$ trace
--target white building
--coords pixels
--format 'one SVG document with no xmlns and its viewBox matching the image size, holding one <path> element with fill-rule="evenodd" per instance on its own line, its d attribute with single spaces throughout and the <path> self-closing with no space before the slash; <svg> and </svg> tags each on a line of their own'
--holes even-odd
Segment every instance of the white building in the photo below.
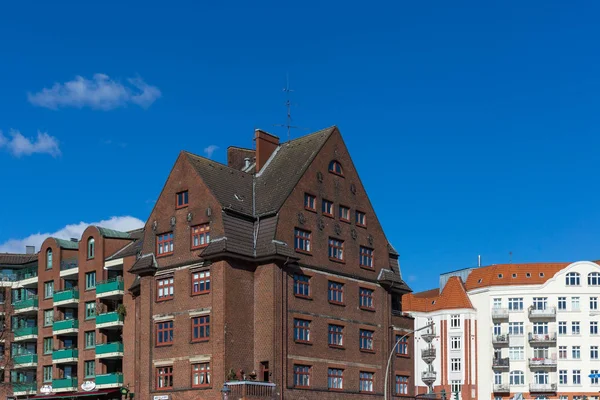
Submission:
<svg viewBox="0 0 600 400">
<path fill-rule="evenodd" d="M 599 399 L 600 380 L 589 375 L 600 373 L 600 307 L 600 264 L 583 261 L 572 263 L 505 264 L 463 270 L 441 275 L 439 289 L 405 296 L 403 310 L 415 316 L 415 329 L 424 326 L 431 318 L 436 326 L 436 337 L 433 341 L 436 351 L 435 360 L 432 364 L 435 374 L 434 391 L 446 390 L 449 399 L 454 398 L 450 392 L 459 391 L 460 399 L 509 399 L 521 393 L 525 399 L 545 398 L 567 400 Z M 426 384 L 420 378 L 428 366 L 420 356 L 426 344 L 417 334 L 415 338 L 415 383 L 418 393 L 427 392 Z"/>
</svg>

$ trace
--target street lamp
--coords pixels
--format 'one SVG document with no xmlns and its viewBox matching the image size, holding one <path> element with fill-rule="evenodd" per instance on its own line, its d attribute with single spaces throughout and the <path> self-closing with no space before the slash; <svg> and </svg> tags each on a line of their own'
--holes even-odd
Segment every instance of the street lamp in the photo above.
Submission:
<svg viewBox="0 0 600 400">
<path fill-rule="evenodd" d="M 387 391 L 388 383 L 388 379 L 391 360 L 395 352 L 396 347 L 409 335 L 414 333 L 434 326 L 433 322 L 420 328 L 409 331 L 403 335 L 400 339 L 398 339 L 392 349 L 388 359 L 384 381 L 384 400 L 387 400 L 388 396 L 387 397 L 388 389 Z"/>
<path fill-rule="evenodd" d="M 223 387 L 221 390 L 222 396 L 222 400 L 229 400 L 229 395 L 231 391 L 231 389 L 224 383 Z"/>
</svg>

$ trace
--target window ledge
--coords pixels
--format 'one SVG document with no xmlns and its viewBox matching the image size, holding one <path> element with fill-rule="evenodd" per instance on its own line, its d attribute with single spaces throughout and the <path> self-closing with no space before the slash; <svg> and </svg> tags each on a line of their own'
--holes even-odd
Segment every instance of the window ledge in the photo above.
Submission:
<svg viewBox="0 0 600 400">
<path fill-rule="evenodd" d="M 308 296 L 296 294 L 294 295 L 297 299 L 298 298 L 306 300 L 311 300 L 312 302 L 313 298 L 310 296 Z"/>
<path fill-rule="evenodd" d="M 345 307 L 346 306 L 345 303 L 341 302 L 331 301 L 328 302 L 333 305 Z"/>
<path fill-rule="evenodd" d="M 312 253 L 309 251 L 301 249 L 295 249 L 295 252 L 300 253 L 306 255 L 312 256 Z"/>
<path fill-rule="evenodd" d="M 305 345 L 311 345 L 312 347 L 313 343 L 309 341 L 294 340 L 295 343 Z"/>
<path fill-rule="evenodd" d="M 329 256 L 329 260 L 336 263 L 344 264 L 346 263 L 343 259 L 341 260 L 336 258 L 330 257 Z"/>
<path fill-rule="evenodd" d="M 376 353 L 375 350 L 364 349 L 360 349 L 360 352 L 372 354 L 375 354 Z"/>
</svg>

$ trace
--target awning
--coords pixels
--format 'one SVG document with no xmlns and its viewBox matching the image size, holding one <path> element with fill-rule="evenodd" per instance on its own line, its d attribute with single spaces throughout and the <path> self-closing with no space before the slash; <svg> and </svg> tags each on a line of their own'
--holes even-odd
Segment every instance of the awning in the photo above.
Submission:
<svg viewBox="0 0 600 400">
<path fill-rule="evenodd" d="M 68 392 L 56 393 L 45 395 L 38 395 L 29 397 L 29 399 L 65 399 L 81 397 L 98 396 L 105 396 L 111 394 L 119 394 L 120 398 L 120 388 L 112 388 L 110 389 L 102 389 L 94 391 L 84 392 Z"/>
</svg>

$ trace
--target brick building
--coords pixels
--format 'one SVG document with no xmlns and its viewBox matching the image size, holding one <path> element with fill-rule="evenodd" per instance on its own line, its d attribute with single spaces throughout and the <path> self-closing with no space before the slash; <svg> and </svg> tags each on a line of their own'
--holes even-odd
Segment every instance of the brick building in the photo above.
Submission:
<svg viewBox="0 0 600 400">
<path fill-rule="evenodd" d="M 413 319 L 401 313 L 402 296 L 411 291 L 401 278 L 396 250 L 388 242 L 337 128 L 333 127 L 285 143 L 260 129 L 255 132 L 255 150 L 229 147 L 227 166 L 186 152 L 180 154 L 142 231 L 131 233 L 114 232 L 90 226 L 77 243 L 47 239 L 40 251 L 35 289 L 39 297 L 30 315 L 37 316 L 37 397 L 56 397 L 58 380 L 70 379 L 71 397 L 82 393 L 82 384 L 104 398 L 114 389 L 98 383 L 98 377 L 110 376 L 114 387 L 125 386 L 140 399 L 220 399 L 224 384 L 231 392 L 230 398 L 317 399 L 383 397 L 386 360 L 396 341 L 413 329 Z M 390 370 L 388 395 L 397 398 L 413 396 L 413 356 L 409 338 L 399 345 Z M 50 248 L 57 264 L 76 258 L 78 274 L 68 275 L 57 267 L 48 272 L 44 261 Z M 43 325 L 53 309 L 53 324 L 67 324 L 77 314 L 79 328 L 57 331 Z M 52 394 L 39 394 L 48 365 L 52 365 Z M 78 353 L 57 363 L 55 353 L 76 343 Z M 85 290 L 93 272 L 106 288 Z M 46 335 L 55 341 L 51 357 L 43 355 Z M 55 290 L 52 301 L 42 298 L 52 280 Z M 77 283 L 78 302 L 64 300 Z M 99 257 L 89 258 L 90 238 Z M 94 330 L 96 347 L 85 348 Z M 107 357 L 98 354 L 100 344 L 107 346 Z M 96 375 L 87 374 L 93 360 Z M 116 314 L 117 323 L 108 317 Z"/>
</svg>

